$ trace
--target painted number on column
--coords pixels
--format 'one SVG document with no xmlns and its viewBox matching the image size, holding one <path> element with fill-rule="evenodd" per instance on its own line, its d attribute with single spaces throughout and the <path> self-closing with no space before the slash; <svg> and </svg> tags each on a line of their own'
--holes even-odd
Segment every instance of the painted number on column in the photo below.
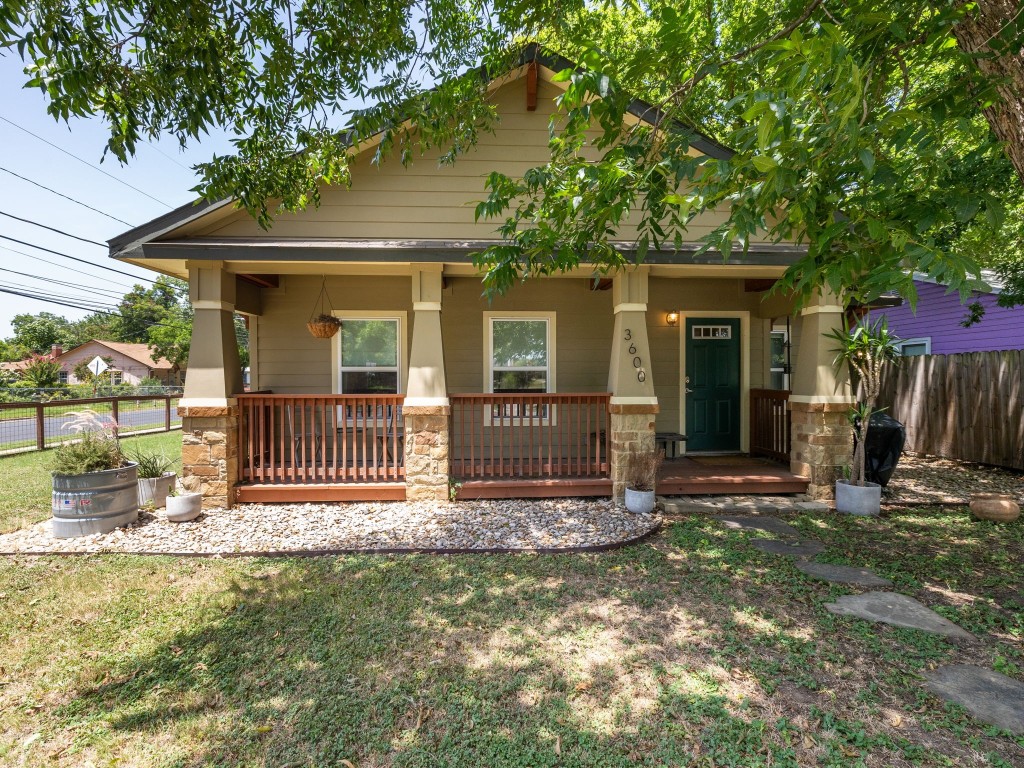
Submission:
<svg viewBox="0 0 1024 768">
<path fill-rule="evenodd" d="M 636 345 L 631 343 L 628 348 L 628 353 L 633 356 L 632 364 L 637 371 L 637 380 L 642 383 L 646 381 L 646 373 L 643 367 L 643 362 L 641 357 L 636 354 L 637 350 Z M 624 341 L 632 341 L 632 333 L 630 328 L 625 329 Z"/>
</svg>

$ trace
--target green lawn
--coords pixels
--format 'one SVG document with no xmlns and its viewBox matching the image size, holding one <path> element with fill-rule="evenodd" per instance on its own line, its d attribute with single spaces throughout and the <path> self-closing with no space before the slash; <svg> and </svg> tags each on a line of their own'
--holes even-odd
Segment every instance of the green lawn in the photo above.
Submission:
<svg viewBox="0 0 1024 768">
<path fill-rule="evenodd" d="M 50 465 L 53 455 L 51 450 L 0 457 L 0 535 L 51 517 L 51 484 Z M 181 431 L 170 432 L 123 439 L 122 443 L 126 451 L 142 448 L 148 451 L 163 451 L 166 455 L 177 459 L 175 470 L 180 469 Z"/>
<path fill-rule="evenodd" d="M 221 560 L 124 557 L 6 559 L 0 567 L 0 764 L 36 766 L 656 766 L 1024 766 L 1024 740 L 986 727 L 924 693 L 919 674 L 939 663 L 974 663 L 1022 678 L 1024 527 L 971 523 L 963 510 L 920 509 L 868 520 L 809 513 L 786 519 L 827 542 L 832 560 L 870 565 L 981 638 L 961 646 L 929 635 L 832 616 L 822 605 L 846 590 L 806 579 L 786 560 L 761 554 L 746 543 L 749 536 L 696 517 L 681 520 L 641 545 L 601 555 L 521 556 L 431 556 Z"/>
</svg>

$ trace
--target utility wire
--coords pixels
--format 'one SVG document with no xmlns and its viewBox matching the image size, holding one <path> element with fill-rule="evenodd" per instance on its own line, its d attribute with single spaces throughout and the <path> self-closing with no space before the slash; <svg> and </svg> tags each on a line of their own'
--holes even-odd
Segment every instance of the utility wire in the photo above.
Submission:
<svg viewBox="0 0 1024 768">
<path fill-rule="evenodd" d="M 107 279 L 104 277 L 100 276 L 60 264 L 26 252 L 0 245 L 0 249 L 21 255 L 59 268 L 63 270 L 69 271 L 84 275 L 96 279 Z M 127 291 L 131 289 L 126 286 L 125 289 Z M 138 278 L 144 280 L 147 278 Z"/>
<path fill-rule="evenodd" d="M 5 235 L 0 234 L 0 239 L 8 240 L 16 243 L 43 251 L 94 267 L 126 276 L 135 280 L 152 282 L 156 282 L 151 279 L 137 276 L 126 272 L 102 265 L 93 263 L 87 260 L 72 256 L 65 253 L 47 248 L 28 242 L 24 241 Z"/>
<path fill-rule="evenodd" d="M 97 286 L 84 286 L 77 283 L 68 283 L 64 281 L 53 278 L 45 278 L 40 274 L 33 274 L 30 272 L 19 272 L 0 265 L 0 272 L 9 272 L 12 274 L 16 274 L 22 278 L 31 278 L 46 283 L 50 283 L 92 293 L 105 293 L 120 299 L 124 295 L 124 291 L 118 291 L 108 288 L 100 288 Z"/>
<path fill-rule="evenodd" d="M 112 179 L 117 182 L 172 210 L 173 206 L 159 199 L 128 183 L 93 164 L 71 153 L 54 143 L 25 128 L 0 114 L 0 120 L 1 120 L 22 131 L 50 146 Z"/>
<path fill-rule="evenodd" d="M 56 233 L 66 237 L 78 240 L 86 243 L 103 247 L 107 247 L 105 243 L 78 236 L 56 228 L 10 214 L 4 211 L 0 211 L 0 215 Z"/>
<path fill-rule="evenodd" d="M 0 283 L 0 287 L 29 291 L 40 297 L 49 297 L 70 300 L 93 309 L 114 310 L 118 309 L 118 305 L 109 299 L 102 300 L 86 297 L 74 296 L 52 291 L 46 291 L 35 287 L 16 284 Z"/>
<path fill-rule="evenodd" d="M 166 153 L 155 144 L 150 142 L 145 145 L 157 152 L 176 165 L 193 174 L 193 169 L 179 162 L 170 155 Z"/>
<path fill-rule="evenodd" d="M 101 215 L 130 227 L 133 227 L 130 223 L 67 195 L 53 189 L 4 167 L 0 166 L 0 170 L 47 191 Z"/>
<path fill-rule="evenodd" d="M 84 307 L 70 302 L 44 298 L 30 293 L 0 287 L 0 293 L 15 295 L 39 301 L 68 307 L 121 318 L 126 319 L 122 314 L 115 312 L 103 310 L 96 310 L 89 307 Z M 149 323 L 147 327 L 159 326 L 181 329 L 187 327 L 183 325 L 157 322 Z"/>
<path fill-rule="evenodd" d="M 85 286 L 75 283 L 63 281 L 52 278 L 20 272 L 4 268 L 0 268 L 0 272 L 6 272 L 12 274 L 37 280 L 43 282 L 66 287 L 85 292 L 117 299 L 120 300 L 123 296 L 125 292 L 91 286 Z"/>
</svg>

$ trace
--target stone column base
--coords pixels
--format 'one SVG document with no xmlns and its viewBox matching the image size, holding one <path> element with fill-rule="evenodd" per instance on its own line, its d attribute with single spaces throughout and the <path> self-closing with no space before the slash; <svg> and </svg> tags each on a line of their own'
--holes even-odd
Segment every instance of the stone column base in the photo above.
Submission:
<svg viewBox="0 0 1024 768">
<path fill-rule="evenodd" d="M 658 411 L 658 405 L 646 404 L 630 405 L 613 403 L 610 407 L 610 466 L 613 485 L 613 499 L 619 501 L 623 500 L 626 485 L 628 458 L 631 455 L 655 450 L 655 416 Z"/>
<path fill-rule="evenodd" d="M 404 452 L 406 484 L 406 498 L 411 501 L 431 501 L 446 502 L 450 500 L 449 491 L 449 422 L 450 406 L 407 406 L 403 408 L 405 439 Z"/>
<path fill-rule="evenodd" d="M 844 476 L 844 469 L 852 463 L 853 447 L 853 429 L 849 421 L 848 415 L 851 405 L 847 403 L 803 403 L 790 400 L 789 405 L 791 412 L 791 472 L 809 479 L 808 495 L 814 499 L 825 500 L 834 498 L 835 481 Z"/>
<path fill-rule="evenodd" d="M 182 467 L 181 484 L 186 490 L 202 492 L 205 508 L 230 508 L 234 502 L 236 485 L 238 481 L 238 406 L 190 407 L 179 407 L 179 413 L 182 417 Z"/>
</svg>

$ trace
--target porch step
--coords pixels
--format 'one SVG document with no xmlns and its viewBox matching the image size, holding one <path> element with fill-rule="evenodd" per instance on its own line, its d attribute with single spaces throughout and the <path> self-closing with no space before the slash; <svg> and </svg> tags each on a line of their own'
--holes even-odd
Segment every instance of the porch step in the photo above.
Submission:
<svg viewBox="0 0 1024 768">
<path fill-rule="evenodd" d="M 398 483 L 289 484 L 246 484 L 236 486 L 236 500 L 240 503 L 281 502 L 365 501 L 401 501 L 406 499 L 406 484 L 402 482 Z"/>
<path fill-rule="evenodd" d="M 546 479 L 522 478 L 501 478 L 482 480 L 462 480 L 458 493 L 458 500 L 496 498 L 538 498 L 600 496 L 610 496 L 612 491 L 612 481 L 608 478 L 571 478 L 562 477 Z"/>
</svg>

